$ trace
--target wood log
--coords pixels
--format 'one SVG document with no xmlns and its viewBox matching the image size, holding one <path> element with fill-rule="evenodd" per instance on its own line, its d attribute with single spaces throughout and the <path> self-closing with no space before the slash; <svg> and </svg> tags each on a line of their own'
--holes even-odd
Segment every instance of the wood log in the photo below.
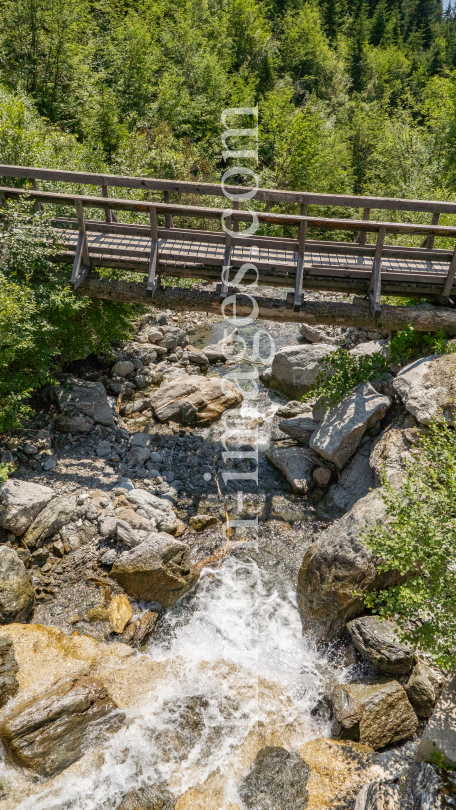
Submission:
<svg viewBox="0 0 456 810">
<path fill-rule="evenodd" d="M 312 325 L 326 324 L 345 327 L 354 326 L 368 330 L 395 331 L 401 330 L 410 324 L 418 331 L 442 331 L 449 335 L 456 335 L 456 309 L 437 307 L 427 304 L 412 306 L 399 306 L 383 305 L 379 317 L 374 318 L 370 313 L 368 302 L 351 303 L 331 300 L 308 301 L 304 300 L 298 313 L 287 307 L 284 300 L 262 297 L 255 297 L 259 309 L 258 318 L 271 321 L 305 323 Z M 166 309 L 200 311 L 221 314 L 219 295 L 216 291 L 211 291 L 169 287 L 156 290 L 152 299 L 146 296 L 146 287 L 143 283 L 88 277 L 74 294 L 113 301 L 135 303 Z M 242 294 L 236 294 L 236 317 L 248 317 L 252 311 L 252 303 L 249 296 Z M 225 317 L 232 317 L 232 305 L 224 305 Z"/>
</svg>

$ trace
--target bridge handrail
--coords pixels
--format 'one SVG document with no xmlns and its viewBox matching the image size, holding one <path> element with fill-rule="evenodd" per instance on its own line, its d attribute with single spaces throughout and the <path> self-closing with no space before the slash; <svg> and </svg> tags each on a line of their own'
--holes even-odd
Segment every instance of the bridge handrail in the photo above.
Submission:
<svg viewBox="0 0 456 810">
<path fill-rule="evenodd" d="M 0 197 L 9 198 L 26 197 L 34 201 L 77 206 L 78 202 L 84 207 L 143 212 L 154 211 L 158 214 L 172 214 L 183 217 L 219 219 L 228 209 L 198 206 L 189 206 L 177 204 L 120 199 L 39 191 L 0 186 Z M 318 217 L 295 214 L 285 214 L 274 212 L 232 210 L 231 215 L 232 220 L 251 222 L 253 212 L 257 216 L 259 221 L 272 224 L 298 226 L 302 223 L 319 228 L 333 230 L 377 232 L 381 229 L 385 229 L 387 233 L 424 234 L 445 237 L 456 237 L 456 226 L 449 226 L 418 223 L 402 223 L 381 221 Z"/>
<path fill-rule="evenodd" d="M 225 196 L 225 192 L 232 195 L 244 195 L 255 189 L 251 187 L 226 185 L 223 190 L 220 184 L 112 175 L 0 164 L 0 177 L 61 182 L 105 187 L 137 189 L 210 196 Z M 255 199 L 263 202 L 281 202 L 305 205 L 317 205 L 369 209 L 456 214 L 456 202 L 433 200 L 422 200 L 354 195 L 347 195 L 292 191 L 260 188 L 255 192 Z"/>
</svg>

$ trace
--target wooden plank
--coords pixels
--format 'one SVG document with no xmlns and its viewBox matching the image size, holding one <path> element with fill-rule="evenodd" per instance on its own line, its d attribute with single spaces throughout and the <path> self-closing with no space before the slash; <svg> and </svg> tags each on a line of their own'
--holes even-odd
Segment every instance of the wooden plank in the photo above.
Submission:
<svg viewBox="0 0 456 810">
<path fill-rule="evenodd" d="M 442 293 L 443 297 L 447 297 L 450 295 L 454 281 L 456 272 L 456 245 L 455 247 L 449 268 L 448 273 Z"/>
<path fill-rule="evenodd" d="M 376 245 L 376 248 L 369 291 L 370 307 L 372 315 L 375 317 L 379 315 L 381 310 L 381 266 L 383 246 L 386 234 L 386 227 L 379 229 Z"/>
<path fill-rule="evenodd" d="M 130 177 L 58 170 L 0 164 L 0 176 L 9 177 L 36 179 L 100 186 L 104 183 L 109 186 L 135 189 L 166 190 L 170 192 L 196 194 L 219 197 L 225 196 L 220 184 L 203 183 L 136 177 Z M 456 213 L 456 203 L 440 201 L 348 195 L 327 194 L 270 189 L 257 189 L 256 200 L 265 201 L 357 208 L 367 208 L 385 210 Z M 226 190 L 231 194 L 244 194 L 251 189 L 245 186 L 225 186 Z"/>
<path fill-rule="evenodd" d="M 150 210 L 150 254 L 148 270 L 147 292 L 151 297 L 156 290 L 158 278 L 157 275 L 158 253 L 158 234 L 157 213 L 156 208 L 154 205 Z"/>
</svg>

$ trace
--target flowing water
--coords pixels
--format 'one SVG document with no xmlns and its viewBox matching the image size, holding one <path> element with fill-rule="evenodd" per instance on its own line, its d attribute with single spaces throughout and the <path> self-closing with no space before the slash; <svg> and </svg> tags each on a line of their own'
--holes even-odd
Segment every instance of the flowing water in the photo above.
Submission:
<svg viewBox="0 0 456 810">
<path fill-rule="evenodd" d="M 141 702 L 128 710 L 125 725 L 96 752 L 88 755 L 50 782 L 32 785 L 31 776 L 24 776 L 15 793 L 21 800 L 0 807 L 27 810 L 114 810 L 129 790 L 164 779 L 175 797 L 181 797 L 176 810 L 231 810 L 240 806 L 236 788 L 260 748 L 270 743 L 297 750 L 307 741 L 330 731 L 313 718 L 312 711 L 330 678 L 343 678 L 344 673 L 318 651 L 309 638 L 303 637 L 295 598 L 296 578 L 281 562 L 277 550 L 267 562 L 247 546 L 241 555 L 228 557 L 215 567 L 204 569 L 196 588 L 165 615 L 143 655 L 157 666 L 157 678 L 151 678 Z M 264 450 L 269 442 L 271 417 L 282 400 L 259 384 L 255 395 L 227 418 L 254 422 L 256 410 L 261 405 L 264 415 L 258 440 Z M 251 338 L 259 328 L 268 328 L 277 346 L 297 342 L 296 327 L 256 324 L 243 330 L 242 337 Z M 192 343 L 205 346 L 223 337 L 225 324 L 216 324 L 211 331 L 195 335 Z M 4 770 L 11 787 L 18 777 L 5 763 Z M 212 440 L 224 425 L 219 422 L 209 429 Z M 265 333 L 260 337 L 260 350 L 267 353 Z M 221 366 L 216 370 L 222 374 L 230 373 L 234 368 Z M 241 371 L 250 364 L 237 364 Z"/>
</svg>

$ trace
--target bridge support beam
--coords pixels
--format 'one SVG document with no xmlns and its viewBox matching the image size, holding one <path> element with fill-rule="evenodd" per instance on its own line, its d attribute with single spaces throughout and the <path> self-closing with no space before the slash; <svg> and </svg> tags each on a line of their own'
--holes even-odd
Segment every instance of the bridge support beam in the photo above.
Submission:
<svg viewBox="0 0 456 810">
<path fill-rule="evenodd" d="M 379 316 L 375 319 L 371 314 L 368 301 L 360 301 L 353 303 L 338 301 L 303 301 L 299 312 L 287 307 L 285 301 L 266 297 L 256 297 L 259 310 L 258 317 L 262 319 L 283 322 L 306 323 L 312 325 L 326 324 L 345 327 L 353 326 L 369 330 L 398 331 L 410 324 L 418 331 L 442 331 L 449 335 L 456 335 L 456 309 L 432 306 L 428 304 L 407 307 L 383 305 Z M 116 280 L 100 279 L 90 276 L 77 289 L 76 294 L 96 298 L 121 302 L 139 303 L 157 308 L 209 312 L 220 314 L 220 293 L 216 291 L 212 292 L 170 287 L 156 290 L 153 301 L 147 296 L 146 285 L 142 283 Z M 252 310 L 251 300 L 247 295 L 236 294 L 236 317 L 248 317 Z M 225 316 L 229 316 L 231 309 L 228 305 L 225 309 Z"/>
</svg>

